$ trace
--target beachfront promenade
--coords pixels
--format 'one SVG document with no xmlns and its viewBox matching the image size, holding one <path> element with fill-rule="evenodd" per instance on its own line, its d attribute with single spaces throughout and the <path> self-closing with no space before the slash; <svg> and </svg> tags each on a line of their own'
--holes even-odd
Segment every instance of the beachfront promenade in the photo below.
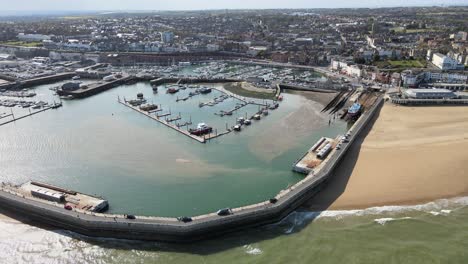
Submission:
<svg viewBox="0 0 468 264">
<path fill-rule="evenodd" d="M 127 219 L 122 215 L 92 213 L 80 210 L 69 211 L 64 209 L 62 205 L 55 205 L 31 198 L 25 198 L 13 192 L 7 188 L 1 188 L 0 195 L 0 203 L 3 208 L 8 209 L 17 214 L 27 216 L 26 218 L 89 236 L 142 240 L 152 240 L 174 242 L 189 242 L 223 234 L 248 227 L 278 222 L 318 192 L 323 184 L 333 175 L 333 171 L 355 140 L 384 102 L 380 97 L 373 106 L 367 111 L 360 118 L 350 130 L 349 143 L 343 145 L 342 149 L 334 152 L 322 169 L 316 174 L 310 174 L 298 183 L 285 190 L 280 191 L 273 199 L 260 203 L 233 209 L 233 215 L 219 216 L 214 213 L 192 217 L 193 221 L 188 223 L 181 222 L 174 218 L 150 217 L 136 216 L 136 220 Z"/>
</svg>

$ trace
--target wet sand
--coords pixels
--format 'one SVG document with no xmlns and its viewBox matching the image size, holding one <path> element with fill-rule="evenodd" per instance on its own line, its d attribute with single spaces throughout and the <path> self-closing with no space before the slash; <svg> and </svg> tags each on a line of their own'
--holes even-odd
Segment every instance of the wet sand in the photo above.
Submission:
<svg viewBox="0 0 468 264">
<path fill-rule="evenodd" d="M 315 210 L 336 209 L 358 209 L 376 206 L 417 204 L 437 199 L 468 195 L 468 107 L 405 107 L 397 106 L 387 103 L 383 107 L 374 124 L 368 127 L 369 132 L 358 139 L 336 171 L 334 176 L 323 190 L 305 205 L 309 209 Z"/>
<path fill-rule="evenodd" d="M 262 160 L 270 162 L 277 157 L 283 154 L 292 147 L 298 144 L 313 131 L 319 129 L 327 124 L 327 115 L 319 112 L 323 106 L 319 103 L 303 98 L 300 103 L 302 105 L 296 110 L 258 134 L 253 136 L 249 140 L 249 150 Z"/>
<path fill-rule="evenodd" d="M 337 94 L 338 93 L 322 93 L 318 92 L 300 91 L 288 90 L 287 93 L 296 94 L 301 95 L 308 99 L 319 103 L 324 106 L 328 104 Z"/>
</svg>

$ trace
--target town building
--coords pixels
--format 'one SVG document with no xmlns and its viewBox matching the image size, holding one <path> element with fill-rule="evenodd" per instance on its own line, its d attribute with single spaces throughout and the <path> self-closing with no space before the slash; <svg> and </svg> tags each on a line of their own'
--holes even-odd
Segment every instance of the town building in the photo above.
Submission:
<svg viewBox="0 0 468 264">
<path fill-rule="evenodd" d="M 462 70 L 464 69 L 464 65 L 459 63 L 458 61 L 454 59 L 440 53 L 434 53 L 432 57 L 432 62 L 434 65 L 442 70 Z"/>
<path fill-rule="evenodd" d="M 408 89 L 404 91 L 404 96 L 405 96 L 412 99 L 452 99 L 458 97 L 453 93 L 455 92 L 445 89 Z"/>
</svg>

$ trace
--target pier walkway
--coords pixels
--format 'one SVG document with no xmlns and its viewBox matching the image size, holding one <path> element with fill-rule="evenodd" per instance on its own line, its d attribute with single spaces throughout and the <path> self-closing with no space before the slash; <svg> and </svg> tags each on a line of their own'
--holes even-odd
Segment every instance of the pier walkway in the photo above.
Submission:
<svg viewBox="0 0 468 264">
<path fill-rule="evenodd" d="M 204 135 L 205 136 L 197 136 L 192 134 L 188 131 L 180 128 L 184 126 L 177 126 L 176 124 L 172 124 L 173 121 L 179 120 L 181 119 L 180 115 L 175 118 L 171 118 L 161 119 L 160 117 L 170 116 L 172 114 L 153 115 L 150 113 L 142 110 L 137 107 L 131 105 L 124 100 L 120 100 L 119 97 L 118 102 L 130 108 L 135 111 L 140 113 L 178 132 L 200 143 L 205 143 L 208 141 L 226 134 L 232 132 L 228 130 L 227 131 L 219 134 L 217 132 Z M 185 125 L 191 124 L 191 122 L 186 122 Z"/>
</svg>

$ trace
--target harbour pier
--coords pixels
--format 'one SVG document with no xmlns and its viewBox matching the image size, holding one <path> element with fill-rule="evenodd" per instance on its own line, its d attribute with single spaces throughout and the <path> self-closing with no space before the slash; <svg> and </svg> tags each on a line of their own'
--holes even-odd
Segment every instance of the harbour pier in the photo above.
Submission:
<svg viewBox="0 0 468 264">
<path fill-rule="evenodd" d="M 45 107 L 39 110 L 33 112 L 29 112 L 29 113 L 19 117 L 15 117 L 13 113 L 10 114 L 5 116 L 2 116 L 0 119 L 1 119 L 12 116 L 11 117 L 13 118 L 10 120 L 6 121 L 2 123 L 0 123 L 0 126 L 2 126 L 31 116 L 41 113 L 50 109 L 55 109 L 61 106 L 61 103 L 55 103 L 51 106 Z"/>
<path fill-rule="evenodd" d="M 94 83 L 79 89 L 75 90 L 69 91 L 58 90 L 57 93 L 61 96 L 73 96 L 73 98 L 83 98 L 91 96 L 110 89 L 126 83 L 132 81 L 136 80 L 135 77 L 131 76 L 124 76 L 124 77 L 108 82 L 101 81 L 101 82 Z"/>
<path fill-rule="evenodd" d="M 174 118 L 168 118 L 164 119 L 160 118 L 172 115 L 170 112 L 164 114 L 158 115 L 153 115 L 149 112 L 144 111 L 128 103 L 124 100 L 120 100 L 118 97 L 118 102 L 158 122 L 196 141 L 200 143 L 205 143 L 209 140 L 219 137 L 229 133 L 222 133 L 218 134 L 217 131 L 215 133 L 211 133 L 201 136 L 197 136 L 192 134 L 187 130 L 182 129 L 183 126 L 187 127 L 192 124 L 191 120 L 181 125 L 177 124 L 173 124 L 172 122 L 183 119 L 180 115 Z"/>
<path fill-rule="evenodd" d="M 96 213 L 80 209 L 65 210 L 63 206 L 34 199 L 30 199 L 10 188 L 0 187 L 0 204 L 2 208 L 27 217 L 32 220 L 93 237 L 102 237 L 126 239 L 187 243 L 216 236 L 250 227 L 274 223 L 280 221 L 309 199 L 315 195 L 332 176 L 334 170 L 357 138 L 383 104 L 383 99 L 379 98 L 356 122 L 348 131 L 348 142 L 339 150 L 331 154 L 328 160 L 317 173 L 311 172 L 302 180 L 292 186 L 280 191 L 277 195 L 266 201 L 254 204 L 232 209 L 232 214 L 223 216 L 213 213 L 191 217 L 190 221 L 184 222 L 172 217 L 140 216 L 126 217 L 125 215 Z M 151 118 L 156 118 L 148 114 L 143 113 Z M 161 121 L 164 125 L 170 126 Z M 140 111 L 129 106 L 136 111 Z"/>
</svg>

